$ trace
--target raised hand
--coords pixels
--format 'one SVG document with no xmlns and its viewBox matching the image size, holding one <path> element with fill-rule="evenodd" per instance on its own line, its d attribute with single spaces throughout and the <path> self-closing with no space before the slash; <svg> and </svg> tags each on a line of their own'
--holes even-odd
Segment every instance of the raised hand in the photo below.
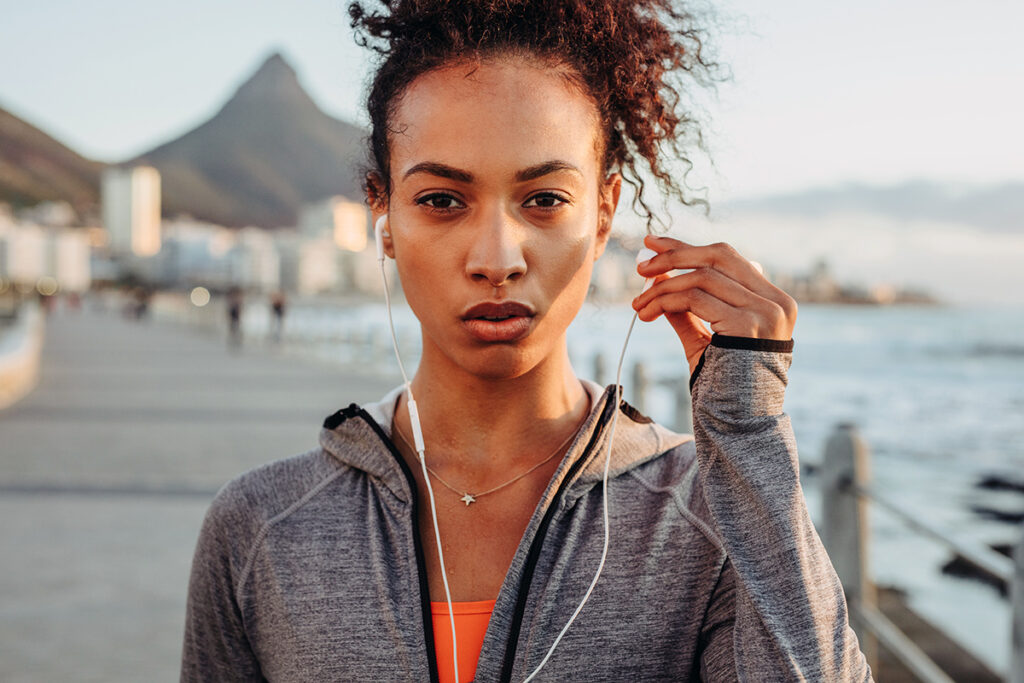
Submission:
<svg viewBox="0 0 1024 683">
<path fill-rule="evenodd" d="M 720 243 L 697 247 L 669 237 L 646 236 L 644 244 L 658 254 L 637 267 L 637 273 L 647 278 L 656 277 L 655 284 L 631 302 L 641 320 L 652 321 L 664 314 L 681 340 L 692 372 L 711 339 L 711 332 L 732 336 L 782 340 L 791 339 L 797 313 L 797 304 L 790 296 L 767 280 L 757 268 L 728 244 Z M 671 270 L 690 269 L 690 271 L 669 276 Z M 702 321 L 710 325 L 710 332 Z"/>
</svg>

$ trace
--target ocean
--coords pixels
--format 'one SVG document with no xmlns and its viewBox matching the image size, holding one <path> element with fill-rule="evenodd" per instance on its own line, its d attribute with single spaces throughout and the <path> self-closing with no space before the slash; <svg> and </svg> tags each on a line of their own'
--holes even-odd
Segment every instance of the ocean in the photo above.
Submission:
<svg viewBox="0 0 1024 683">
<path fill-rule="evenodd" d="M 867 307 L 804 305 L 799 311 L 785 410 L 791 417 L 802 462 L 811 472 L 802 479 L 812 518 L 820 514 L 820 496 L 814 471 L 828 436 L 839 422 L 854 424 L 871 449 L 873 485 L 918 515 L 958 537 L 992 545 L 1020 543 L 1024 538 L 1019 519 L 1024 518 L 1024 308 L 984 307 Z M 875 582 L 904 589 L 912 607 L 960 641 L 997 672 L 1006 673 L 1009 658 L 1010 616 L 1008 601 L 988 584 L 944 574 L 941 567 L 953 557 L 943 546 L 914 532 L 884 510 L 871 507 L 871 568 Z M 324 305 L 300 306 L 289 312 L 286 337 L 290 349 L 361 367 L 378 366 L 393 374 L 395 370 L 383 305 L 369 304 L 341 309 Z M 637 403 L 632 382 L 634 364 L 642 361 L 649 387 L 642 404 L 652 418 L 671 425 L 675 419 L 675 389 L 689 374 L 680 343 L 665 320 L 650 323 L 637 322 L 622 370 L 625 400 Z M 568 332 L 570 355 L 579 375 L 593 378 L 596 355 L 602 355 L 606 384 L 611 382 L 632 311 L 628 306 L 586 304 Z M 401 303 L 394 309 L 399 342 L 410 373 L 418 355 L 418 326 L 408 309 Z M 996 490 L 978 486 L 985 478 L 1018 483 L 1023 488 Z M 252 310 L 245 326 L 256 333 L 266 324 L 260 312 Z"/>
</svg>

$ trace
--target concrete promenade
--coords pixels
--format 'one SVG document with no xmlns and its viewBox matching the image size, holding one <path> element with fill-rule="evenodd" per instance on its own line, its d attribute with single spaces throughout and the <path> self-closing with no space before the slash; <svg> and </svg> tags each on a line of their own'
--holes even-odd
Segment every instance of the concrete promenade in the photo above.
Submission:
<svg viewBox="0 0 1024 683">
<path fill-rule="evenodd" d="M 322 419 L 341 406 L 375 399 L 398 381 L 287 355 L 259 343 L 231 353 L 222 335 L 161 321 L 133 322 L 110 312 L 58 312 L 47 319 L 39 384 L 32 393 L 0 413 L 0 681 L 5 683 L 65 681 L 177 681 L 188 574 L 197 533 L 210 498 L 224 482 L 249 468 L 314 447 Z M 880 608 L 946 669 L 954 680 L 988 683 L 999 679 L 940 632 L 907 609 L 901 594 L 884 590 Z M 915 679 L 882 650 L 879 682 L 909 683 Z M 380 361 L 390 370 L 392 357 Z"/>
<path fill-rule="evenodd" d="M 285 355 L 265 346 L 230 352 L 223 339 L 167 322 L 125 321 L 114 312 L 58 312 L 47 320 L 40 379 L 36 390 L 0 414 L 0 681 L 177 681 L 188 573 L 197 533 L 210 498 L 225 481 L 251 467 L 314 447 L 322 418 L 340 407 L 377 398 L 396 381 Z"/>
</svg>

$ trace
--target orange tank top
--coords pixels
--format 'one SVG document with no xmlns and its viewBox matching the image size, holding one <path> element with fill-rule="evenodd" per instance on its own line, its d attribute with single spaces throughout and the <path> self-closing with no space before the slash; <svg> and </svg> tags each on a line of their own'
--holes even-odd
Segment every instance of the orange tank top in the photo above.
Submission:
<svg viewBox="0 0 1024 683">
<path fill-rule="evenodd" d="M 481 648 L 488 624 L 495 605 L 496 600 L 452 602 L 458 648 L 459 683 L 467 683 L 473 680 Z M 440 683 L 454 683 L 452 636 L 447 602 L 431 602 L 431 608 L 435 647 Z"/>
</svg>

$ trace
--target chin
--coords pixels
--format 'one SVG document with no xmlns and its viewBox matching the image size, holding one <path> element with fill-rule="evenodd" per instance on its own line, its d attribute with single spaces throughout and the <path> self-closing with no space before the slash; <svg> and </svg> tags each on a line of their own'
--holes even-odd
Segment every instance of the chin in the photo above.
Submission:
<svg viewBox="0 0 1024 683">
<path fill-rule="evenodd" d="M 461 365 L 470 373 L 481 379 L 496 381 L 515 379 L 528 373 L 540 363 L 541 357 L 537 354 L 531 354 L 525 350 L 516 348 L 512 345 L 495 345 L 475 352 L 472 359 L 465 359 Z"/>
<path fill-rule="evenodd" d="M 560 358 L 566 351 L 564 347 L 564 335 L 552 335 L 550 330 L 540 326 L 524 337 L 511 342 L 482 342 L 467 335 L 433 337 L 424 329 L 424 354 L 420 365 L 430 357 L 432 365 L 449 368 L 451 372 L 460 373 L 485 381 L 509 381 L 525 376 L 552 360 Z"/>
</svg>

